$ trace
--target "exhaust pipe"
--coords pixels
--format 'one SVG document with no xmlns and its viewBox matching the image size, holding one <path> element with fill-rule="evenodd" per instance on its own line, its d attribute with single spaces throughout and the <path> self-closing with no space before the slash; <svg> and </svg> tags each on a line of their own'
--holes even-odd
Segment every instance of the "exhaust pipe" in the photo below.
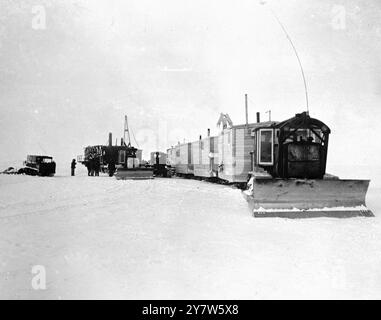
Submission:
<svg viewBox="0 0 381 320">
<path fill-rule="evenodd" d="M 260 123 L 260 112 L 258 112 L 256 113 L 257 123 Z"/>
<path fill-rule="evenodd" d="M 110 131 L 109 136 L 109 143 L 108 143 L 111 148 L 112 144 L 112 134 Z"/>
</svg>

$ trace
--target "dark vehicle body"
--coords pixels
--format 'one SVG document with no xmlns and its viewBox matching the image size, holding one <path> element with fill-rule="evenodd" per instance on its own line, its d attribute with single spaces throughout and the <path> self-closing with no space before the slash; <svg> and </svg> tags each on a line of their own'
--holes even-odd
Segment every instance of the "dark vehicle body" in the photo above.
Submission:
<svg viewBox="0 0 381 320">
<path fill-rule="evenodd" d="M 49 156 L 33 155 L 28 155 L 26 161 L 24 161 L 24 167 L 20 169 L 19 169 L 18 173 L 20 174 L 24 174 L 36 176 L 54 176 L 54 175 L 56 171 L 56 164 L 53 160 L 53 158 Z"/>
<path fill-rule="evenodd" d="M 175 169 L 170 168 L 170 167 L 167 162 L 167 154 L 163 152 L 155 151 L 157 152 L 151 152 L 151 157 L 150 164 L 149 166 L 153 169 L 153 173 L 155 177 L 161 176 L 162 177 L 170 177 L 175 174 Z"/>
<path fill-rule="evenodd" d="M 128 159 L 137 159 L 137 154 L 138 149 L 130 146 L 123 145 L 119 146 L 105 145 L 98 145 L 94 146 L 89 146 L 84 149 L 84 155 L 78 156 L 77 158 L 77 162 L 81 163 L 87 167 L 89 170 L 94 164 L 99 167 L 102 172 L 107 172 L 111 176 L 113 176 L 117 169 L 123 168 L 128 166 Z M 138 168 L 140 164 L 136 163 L 136 165 Z"/>
</svg>

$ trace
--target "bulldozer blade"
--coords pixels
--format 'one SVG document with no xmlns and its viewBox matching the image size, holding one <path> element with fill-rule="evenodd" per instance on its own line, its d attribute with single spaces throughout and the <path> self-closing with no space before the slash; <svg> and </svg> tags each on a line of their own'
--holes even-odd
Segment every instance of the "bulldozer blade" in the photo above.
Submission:
<svg viewBox="0 0 381 320">
<path fill-rule="evenodd" d="M 246 198 L 253 213 L 254 217 L 274 217 L 297 218 L 329 217 L 346 218 L 358 216 L 373 217 L 373 213 L 365 206 L 365 199 L 369 184 L 369 180 L 307 180 L 291 179 L 287 180 L 277 179 L 252 179 L 252 188 L 243 192 L 244 197 Z"/>
<path fill-rule="evenodd" d="M 135 168 L 137 169 L 118 169 L 116 173 L 115 174 L 116 179 L 119 180 L 142 180 L 153 179 L 153 170 L 149 169 L 139 168 Z"/>
</svg>

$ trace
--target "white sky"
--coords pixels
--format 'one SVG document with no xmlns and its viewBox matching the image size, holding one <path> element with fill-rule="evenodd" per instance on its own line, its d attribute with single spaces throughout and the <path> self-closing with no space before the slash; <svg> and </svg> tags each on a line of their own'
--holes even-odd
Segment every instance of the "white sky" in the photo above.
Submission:
<svg viewBox="0 0 381 320">
<path fill-rule="evenodd" d="M 376 164 L 381 156 L 380 102 L 381 92 L 381 2 L 375 0 L 323 1 L 307 0 L 269 1 L 265 7 L 257 1 L 180 1 L 141 1 L 116 0 L 112 1 L 21 1 L 1 0 L 0 8 L 0 164 L 20 165 L 27 153 L 46 153 L 55 156 L 59 166 L 69 168 L 70 162 L 86 145 L 106 143 L 110 130 L 119 140 L 122 133 L 124 113 L 129 116 L 131 126 L 139 143 L 146 153 L 159 149 L 163 150 L 181 140 L 194 141 L 209 128 L 217 135 L 216 123 L 220 112 L 229 113 L 235 125 L 244 122 L 244 93 L 249 95 L 249 119 L 255 122 L 255 112 L 260 111 L 264 120 L 266 110 L 271 109 L 273 120 L 284 120 L 305 109 L 303 84 L 296 58 L 291 47 L 281 29 L 268 10 L 268 5 L 274 10 L 286 27 L 297 48 L 305 70 L 309 92 L 311 115 L 325 122 L 332 130 L 329 151 L 329 162 L 333 164 Z M 44 5 L 46 12 L 46 30 L 36 30 L 32 27 L 34 5 Z"/>
</svg>

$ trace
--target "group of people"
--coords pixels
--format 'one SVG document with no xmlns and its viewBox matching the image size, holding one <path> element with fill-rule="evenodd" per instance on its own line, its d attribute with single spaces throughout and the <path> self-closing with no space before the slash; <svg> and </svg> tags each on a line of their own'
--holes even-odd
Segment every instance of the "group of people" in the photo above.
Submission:
<svg viewBox="0 0 381 320">
<path fill-rule="evenodd" d="M 96 158 L 89 159 L 85 164 L 87 168 L 88 172 L 88 176 L 99 176 L 99 172 L 101 171 L 101 167 L 100 158 L 96 157 Z M 110 162 L 108 165 L 108 170 L 109 176 L 113 176 L 115 172 L 116 168 L 114 162 Z M 76 164 L 77 164 L 75 159 L 73 159 L 71 163 L 71 176 L 75 176 L 75 174 Z"/>
<path fill-rule="evenodd" d="M 90 160 L 85 164 L 87 168 L 88 172 L 88 176 L 99 176 L 100 168 L 100 162 L 99 158 L 94 158 Z M 73 159 L 71 163 L 71 176 L 75 176 L 75 174 L 76 164 L 77 164 L 75 159 Z"/>
</svg>

